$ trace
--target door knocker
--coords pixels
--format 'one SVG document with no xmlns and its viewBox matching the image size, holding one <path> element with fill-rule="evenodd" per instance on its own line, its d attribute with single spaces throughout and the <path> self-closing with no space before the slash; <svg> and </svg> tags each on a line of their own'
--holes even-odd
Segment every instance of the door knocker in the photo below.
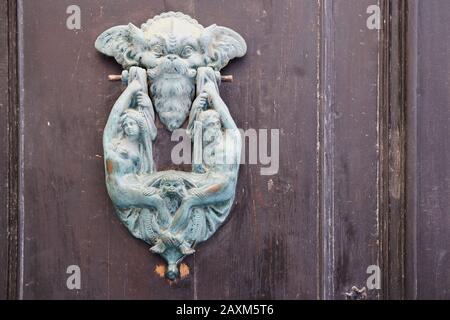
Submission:
<svg viewBox="0 0 450 320">
<path fill-rule="evenodd" d="M 247 49 L 244 39 L 236 32 L 228 28 L 215 25 L 205 28 L 192 18 L 182 13 L 167 12 L 150 19 L 139 28 L 133 25 L 113 27 L 100 35 L 95 44 L 96 49 L 105 54 L 114 57 L 124 70 L 120 77 L 127 86 L 113 106 L 103 134 L 106 186 L 117 215 L 133 236 L 148 243 L 151 251 L 161 255 L 167 262 L 166 277 L 174 281 L 179 275 L 178 265 L 184 257 L 195 252 L 195 246 L 211 237 L 227 218 L 234 200 L 241 153 L 241 135 L 226 105 L 219 94 L 220 71 L 231 59 L 244 56 Z M 153 143 L 157 137 L 154 109 L 165 127 L 171 131 L 181 128 L 187 120 L 187 132 L 192 141 L 192 171 L 157 171 L 153 157 Z"/>
</svg>

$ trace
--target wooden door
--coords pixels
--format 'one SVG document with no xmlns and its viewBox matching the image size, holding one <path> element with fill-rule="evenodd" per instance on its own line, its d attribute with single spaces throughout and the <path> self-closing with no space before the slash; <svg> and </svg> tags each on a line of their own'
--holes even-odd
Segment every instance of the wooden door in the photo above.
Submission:
<svg viewBox="0 0 450 320">
<path fill-rule="evenodd" d="M 450 298 L 449 249 L 450 150 L 446 136 L 449 132 L 449 36 L 447 31 L 450 3 L 445 0 L 254 0 L 236 1 L 204 0 L 54 1 L 8 0 L 0 4 L 0 41 L 3 49 L 0 56 L 1 89 L 0 106 L 5 116 L 0 119 L 0 174 L 5 182 L 0 187 L 0 270 L 0 298 L 39 299 L 343 299 L 353 286 L 366 287 L 369 299 Z M 242 163 L 235 204 L 225 225 L 185 261 L 190 273 L 184 279 L 171 283 L 160 277 L 156 267 L 164 261 L 148 251 L 148 246 L 132 237 L 115 216 L 104 184 L 102 134 L 110 109 L 123 89 L 120 84 L 108 81 L 107 75 L 122 72 L 117 63 L 95 51 L 94 42 L 99 34 L 110 27 L 131 22 L 137 25 L 164 11 L 182 11 L 206 26 L 216 23 L 234 29 L 247 40 L 247 56 L 231 62 L 222 74 L 233 74 L 235 82 L 221 84 L 221 93 L 240 129 L 275 132 L 267 147 L 280 162 L 274 174 L 264 175 L 261 169 L 268 166 L 259 156 L 256 164 Z M 178 169 L 169 159 L 173 143 L 169 132 L 159 125 L 156 160 L 159 169 Z M 67 286 L 68 266 L 79 266 L 82 287 L 71 291 Z M 80 8 L 81 28 L 67 28 L 71 4 Z M 381 276 L 379 287 L 367 287 L 367 279 L 374 274 Z"/>
</svg>

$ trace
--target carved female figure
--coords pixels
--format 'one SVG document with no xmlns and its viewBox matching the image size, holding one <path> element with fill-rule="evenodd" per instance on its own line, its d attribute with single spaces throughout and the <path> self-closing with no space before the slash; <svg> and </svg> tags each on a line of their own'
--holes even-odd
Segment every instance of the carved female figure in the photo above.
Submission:
<svg viewBox="0 0 450 320">
<path fill-rule="evenodd" d="M 154 123 L 154 116 L 151 101 L 141 83 L 146 83 L 146 71 L 137 67 L 130 69 L 129 79 L 133 79 L 114 105 L 107 122 L 103 137 L 103 142 L 105 155 L 106 177 L 108 192 L 118 212 L 132 208 L 157 208 L 161 225 L 169 224 L 169 214 L 157 189 L 150 187 L 145 187 L 141 180 L 142 176 L 154 173 L 154 165 L 152 153 L 152 142 L 156 137 L 157 132 Z"/>
<path fill-rule="evenodd" d="M 194 145 L 193 156 L 194 160 L 193 171 L 189 176 L 195 183 L 196 187 L 190 189 L 184 197 L 171 225 L 172 232 L 178 232 L 186 228 L 189 222 L 190 209 L 196 206 L 201 206 L 208 210 L 208 206 L 232 201 L 234 197 L 234 191 L 236 186 L 241 152 L 241 136 L 236 124 L 230 114 L 226 105 L 220 96 L 214 70 L 209 67 L 202 67 L 198 69 L 197 82 L 198 97 L 193 104 L 189 120 L 188 130 L 192 136 Z"/>
</svg>

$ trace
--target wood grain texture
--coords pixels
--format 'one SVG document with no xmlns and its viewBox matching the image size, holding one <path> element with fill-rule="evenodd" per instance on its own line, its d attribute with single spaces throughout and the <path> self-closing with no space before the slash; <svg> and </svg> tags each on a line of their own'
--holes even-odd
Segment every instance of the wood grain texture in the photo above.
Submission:
<svg viewBox="0 0 450 320">
<path fill-rule="evenodd" d="M 0 186 L 0 270 L 8 270 L 8 229 L 7 196 L 8 192 L 7 185 L 2 183 Z M 0 125 L 0 181 L 7 181 L 8 177 L 8 167 L 9 163 L 7 134 L 8 122 L 8 117 L 0 117 L 1 120 Z M 8 3 L 3 1 L 0 5 L 0 46 L 3 48 L 8 48 Z M 9 90 L 7 81 L 2 81 L 0 85 L 0 112 L 5 115 L 9 106 Z M 8 79 L 9 59 L 8 50 L 2 50 L 0 56 L 0 77 L 3 79 Z M 0 273 L 0 299 L 6 299 L 7 295 L 7 271 Z"/>
<path fill-rule="evenodd" d="M 380 236 L 382 283 L 382 299 L 401 299 L 405 297 L 405 265 L 406 261 L 405 244 L 406 185 L 405 180 L 406 150 L 405 146 L 406 132 L 406 58 L 407 50 L 406 46 L 407 14 L 407 0 L 396 1 L 388 0 L 383 2 L 383 8 L 384 22 L 381 37 L 382 52 L 380 70 L 381 109 L 379 122 L 380 142 L 380 156 L 379 205 L 381 213 L 380 220 L 381 231 Z"/>
<path fill-rule="evenodd" d="M 78 1 L 82 11 L 82 30 L 76 32 L 65 29 L 65 10 L 70 1 L 24 2 L 24 165 L 24 227 L 23 298 L 160 299 L 227 299 L 274 298 L 317 298 L 316 227 L 316 25 L 317 5 L 310 1 L 286 1 L 275 6 L 272 1 L 238 1 L 240 10 L 224 1 L 150 1 L 89 1 Z M 131 22 L 138 24 L 159 13 L 171 10 L 182 11 L 193 16 L 206 26 L 215 23 L 233 28 L 248 40 L 249 52 L 245 58 L 233 62 L 223 73 L 235 75 L 233 84 L 223 84 L 221 92 L 240 128 L 280 129 L 280 174 L 273 176 L 261 176 L 258 165 L 242 165 L 236 203 L 229 220 L 213 238 L 199 248 L 195 255 L 186 259 L 191 274 L 184 280 L 170 285 L 153 271 L 162 260 L 149 253 L 146 245 L 132 238 L 114 215 L 104 184 L 101 138 L 107 115 L 122 89 L 119 84 L 108 82 L 107 75 L 121 71 L 114 62 L 96 52 L 93 46 L 95 38 L 108 27 Z M 156 162 L 160 170 L 171 168 L 169 133 L 160 128 L 157 146 Z M 82 275 L 82 290 L 70 292 L 66 287 L 66 267 L 72 264 L 80 265 Z"/>
<path fill-rule="evenodd" d="M 448 22 L 450 18 L 450 2 L 440 0 L 431 1 L 409 1 L 410 20 L 408 24 L 408 137 L 407 152 L 408 156 L 407 169 L 407 237 L 408 241 L 407 252 L 407 297 L 414 299 L 450 299 L 450 271 L 449 267 L 450 219 L 449 213 L 450 201 L 450 147 L 448 140 L 450 129 L 450 63 L 448 56 L 450 49 L 450 35 L 448 31 Z"/>
<path fill-rule="evenodd" d="M 0 73 L 9 79 L 9 85 L 0 84 L 0 107 L 8 113 L 7 119 L 0 118 L 0 174 L 9 184 L 0 186 L 0 206 L 6 208 L 0 219 L 0 267 L 9 271 L 0 275 L 0 298 L 16 296 L 15 289 L 21 292 L 20 298 L 35 299 L 341 299 L 352 286 L 366 286 L 368 265 L 379 265 L 382 270 L 382 289 L 368 291 L 369 299 L 449 298 L 449 238 L 450 150 L 446 139 L 450 124 L 449 63 L 448 56 L 450 39 L 447 30 L 450 9 L 447 0 L 378 0 L 384 18 L 382 31 L 366 28 L 367 8 L 375 2 L 367 0 L 256 0 L 234 1 L 208 0 L 128 0 L 78 0 L 82 16 L 82 30 L 76 31 L 66 29 L 66 9 L 72 1 L 22 1 L 23 85 L 21 110 L 23 127 L 22 177 L 23 217 L 21 278 L 16 288 L 17 240 L 17 124 L 14 67 L 14 0 L 0 6 L 0 43 L 9 47 L 0 56 Z M 277 176 L 260 175 L 261 165 L 242 165 L 234 208 L 227 223 L 192 256 L 186 259 L 186 279 L 171 284 L 158 275 L 163 260 L 148 252 L 148 247 L 131 236 L 115 217 L 104 185 L 102 134 L 110 109 L 122 90 L 120 84 L 107 81 L 107 74 L 120 74 L 120 68 L 114 61 L 96 52 L 93 45 L 97 36 L 109 27 L 130 22 L 139 25 L 150 17 L 169 10 L 185 12 L 206 26 L 215 23 L 237 30 L 248 42 L 248 56 L 232 62 L 222 73 L 234 75 L 234 82 L 221 84 L 221 93 L 240 129 L 280 129 L 280 168 Z M 170 162 L 171 143 L 169 134 L 159 123 L 159 136 L 155 148 L 155 160 L 159 170 L 178 169 Z M 66 287 L 66 268 L 73 264 L 81 266 L 82 290 L 69 291 Z"/>
<path fill-rule="evenodd" d="M 2 115 L 0 119 L 0 179 L 1 183 L 0 188 L 0 271 L 0 299 L 16 299 L 18 259 L 18 182 L 18 118 L 17 65 L 16 10 L 16 1 L 10 0 L 0 3 L 0 45 L 3 49 L 0 55 L 0 76 L 3 80 L 0 84 L 0 110 Z"/>
<path fill-rule="evenodd" d="M 322 33 L 321 37 L 323 62 L 321 66 L 321 99 L 322 135 L 321 143 L 322 161 L 322 186 L 323 284 L 322 297 L 326 299 L 344 299 L 344 293 L 349 291 L 352 286 L 362 287 L 366 285 L 367 269 L 371 264 L 380 266 L 382 250 L 380 246 L 381 234 L 380 180 L 381 176 L 380 162 L 381 158 L 379 122 L 382 116 L 381 99 L 381 58 L 383 47 L 380 41 L 380 31 L 367 29 L 366 22 L 368 17 L 366 11 L 373 1 L 346 1 L 322 1 Z M 369 299 L 377 299 L 381 294 L 379 290 L 369 291 Z"/>
<path fill-rule="evenodd" d="M 196 298 L 205 298 L 314 299 L 317 295 L 317 284 L 318 277 L 316 251 L 317 246 L 316 197 L 316 85 L 316 42 L 318 5 L 311 1 L 285 1 L 276 3 L 271 1 L 244 1 L 239 4 L 241 9 L 231 25 L 236 24 L 247 41 L 249 50 L 245 58 L 231 65 L 224 73 L 234 74 L 236 79 L 233 85 L 224 85 L 223 93 L 240 128 L 280 129 L 280 172 L 274 176 L 261 176 L 259 165 L 242 165 L 237 191 L 237 204 L 226 227 L 201 249 L 203 254 L 196 255 L 197 281 L 204 283 L 214 283 L 218 285 L 198 287 Z M 199 16 L 209 23 L 226 24 L 229 14 L 223 14 L 229 7 L 228 2 L 222 2 L 218 7 L 214 2 L 204 1 L 199 6 Z M 217 254 L 221 255 L 214 264 L 209 263 Z M 219 247 L 224 249 L 217 252 Z"/>
</svg>

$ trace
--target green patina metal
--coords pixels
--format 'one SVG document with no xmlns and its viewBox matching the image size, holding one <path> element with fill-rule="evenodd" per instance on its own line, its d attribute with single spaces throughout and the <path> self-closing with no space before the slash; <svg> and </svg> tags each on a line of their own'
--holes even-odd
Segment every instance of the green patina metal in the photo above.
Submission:
<svg viewBox="0 0 450 320">
<path fill-rule="evenodd" d="M 210 238 L 226 219 L 231 209 L 235 195 L 242 141 L 238 129 L 226 105 L 219 95 L 220 71 L 231 59 L 245 55 L 247 47 L 244 38 L 229 28 L 213 25 L 204 29 L 197 21 L 182 13 L 167 12 L 150 19 L 139 28 L 133 25 L 113 27 L 100 35 L 95 44 L 98 51 L 115 58 L 124 69 L 122 77 L 127 87 L 113 106 L 104 131 L 103 140 L 107 189 L 119 218 L 133 235 L 151 245 L 150 251 L 161 255 L 167 262 L 166 277 L 174 281 L 179 275 L 178 265 L 184 257 L 195 252 L 196 245 Z M 157 137 L 154 109 L 165 127 L 171 131 L 180 128 L 188 118 L 187 132 L 193 141 L 192 171 L 157 171 L 153 159 L 153 144 Z"/>
</svg>

